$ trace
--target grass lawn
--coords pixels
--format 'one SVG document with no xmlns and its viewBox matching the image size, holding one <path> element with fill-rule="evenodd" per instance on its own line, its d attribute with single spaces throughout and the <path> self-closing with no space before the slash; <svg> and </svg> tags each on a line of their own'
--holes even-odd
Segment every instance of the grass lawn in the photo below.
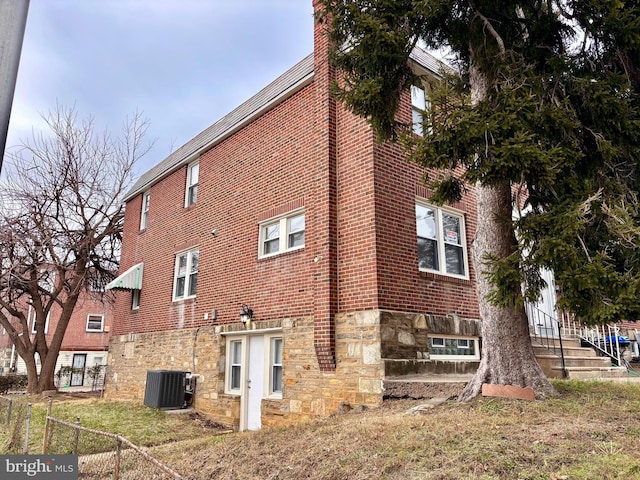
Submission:
<svg viewBox="0 0 640 480">
<path fill-rule="evenodd" d="M 162 410 L 147 407 L 141 402 L 108 401 L 97 398 L 81 398 L 91 396 L 83 395 L 64 394 L 56 397 L 52 403 L 51 416 L 75 423 L 79 417 L 82 427 L 118 434 L 137 445 L 146 447 L 171 442 L 175 442 L 202 435 L 203 431 L 209 432 L 219 430 L 218 426 L 206 421 L 203 416 L 196 414 L 169 414 Z M 48 402 L 37 397 L 15 396 L 12 416 L 16 419 L 26 415 L 26 403 L 32 403 L 31 422 L 29 440 L 29 454 L 40 454 L 42 450 L 45 419 Z M 5 453 L 13 429 L 0 428 L 0 453 Z M 100 450 L 100 445 L 106 442 L 98 442 L 92 450 Z M 24 440 L 19 442 L 21 454 Z M 24 439 L 24 426 L 21 437 Z M 83 453 L 95 453 L 93 451 Z"/>
<path fill-rule="evenodd" d="M 169 414 L 137 403 L 113 402 L 93 399 L 54 403 L 53 415 L 73 421 L 79 415 L 84 426 L 119 433 L 135 443 L 148 446 L 150 453 L 181 474 L 185 480 L 234 479 L 291 479 L 356 480 L 360 479 L 507 480 L 640 480 L 640 383 L 626 384 L 553 380 L 559 395 L 548 400 L 531 402 L 497 398 L 481 398 L 462 404 L 451 400 L 435 407 L 410 411 L 414 407 L 424 404 L 424 400 L 389 400 L 380 408 L 261 431 L 218 435 L 219 431 L 196 417 Z M 42 425 L 34 419 L 43 415 L 46 404 L 34 404 L 33 435 L 42 435 Z M 39 453 L 39 441 L 34 439 L 34 453 Z"/>
</svg>

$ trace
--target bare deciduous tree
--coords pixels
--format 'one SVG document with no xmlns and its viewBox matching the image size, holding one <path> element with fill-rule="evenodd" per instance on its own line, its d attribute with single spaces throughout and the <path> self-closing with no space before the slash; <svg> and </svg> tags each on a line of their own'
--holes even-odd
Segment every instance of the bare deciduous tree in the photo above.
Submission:
<svg viewBox="0 0 640 480">
<path fill-rule="evenodd" d="M 107 132 L 97 133 L 92 118 L 80 122 L 74 109 L 59 106 L 44 117 L 52 135 L 38 134 L 8 155 L 10 164 L 0 197 L 0 247 L 2 254 L 0 269 L 0 325 L 5 328 L 18 353 L 25 361 L 28 374 L 28 393 L 37 393 L 54 388 L 54 370 L 65 333 L 75 307 L 83 291 L 95 290 L 95 286 L 111 279 L 117 273 L 124 214 L 122 199 L 135 176 L 134 166 L 153 146 L 144 140 L 148 123 L 137 113 L 123 124 L 122 134 L 116 137 Z M 51 323 L 55 330 L 47 337 L 45 330 L 48 316 L 55 313 Z M 37 355 L 42 367 L 37 371 Z M 30 323 L 28 311 L 34 319 Z"/>
</svg>

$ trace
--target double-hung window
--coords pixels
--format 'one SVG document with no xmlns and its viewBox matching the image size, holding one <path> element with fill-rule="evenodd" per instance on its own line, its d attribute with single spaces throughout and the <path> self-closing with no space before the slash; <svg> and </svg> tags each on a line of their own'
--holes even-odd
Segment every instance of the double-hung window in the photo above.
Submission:
<svg viewBox="0 0 640 480">
<path fill-rule="evenodd" d="M 229 342 L 230 352 L 230 357 L 228 386 L 228 390 L 232 392 L 240 392 L 241 386 L 242 360 L 242 352 L 243 340 L 233 340 Z"/>
<path fill-rule="evenodd" d="M 196 297 L 198 269 L 199 253 L 199 249 L 194 249 L 188 251 L 182 252 L 176 255 L 175 265 L 174 286 L 174 294 L 173 299 L 175 300 Z"/>
<path fill-rule="evenodd" d="M 271 337 L 271 356 L 269 364 L 270 366 L 270 380 L 269 395 L 282 395 L 282 363 L 283 341 L 282 337 Z"/>
<path fill-rule="evenodd" d="M 263 257 L 301 248 L 305 246 L 305 212 L 297 211 L 287 215 L 266 221 L 260 225 L 260 247 L 259 256 Z"/>
<path fill-rule="evenodd" d="M 86 332 L 102 332 L 104 328 L 104 315 L 100 314 L 89 314 L 87 317 Z"/>
<path fill-rule="evenodd" d="M 187 207 L 192 205 L 196 203 L 197 199 L 198 192 L 199 172 L 199 162 L 191 163 L 187 168 L 187 174 L 186 195 L 185 206 Z"/>
<path fill-rule="evenodd" d="M 420 136 L 424 135 L 424 126 L 425 114 L 428 106 L 424 88 L 413 85 L 411 88 L 412 114 L 412 129 L 414 133 Z"/>
<path fill-rule="evenodd" d="M 440 208 L 421 203 L 416 203 L 416 222 L 418 249 L 418 261 L 420 270 L 458 277 L 468 278 L 466 243 L 465 235 L 464 218 L 462 214 L 448 209 Z"/>
<path fill-rule="evenodd" d="M 150 192 L 144 192 L 142 198 L 141 216 L 140 225 L 140 230 L 146 229 L 148 222 L 148 218 L 150 199 Z"/>
</svg>

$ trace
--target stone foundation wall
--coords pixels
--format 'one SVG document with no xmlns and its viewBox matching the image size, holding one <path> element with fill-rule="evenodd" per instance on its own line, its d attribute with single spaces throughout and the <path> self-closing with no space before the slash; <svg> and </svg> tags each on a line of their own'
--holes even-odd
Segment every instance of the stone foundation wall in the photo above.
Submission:
<svg viewBox="0 0 640 480">
<path fill-rule="evenodd" d="M 262 425 L 267 427 L 326 416 L 338 411 L 363 405 L 370 407 L 377 406 L 382 402 L 383 367 L 380 349 L 380 311 L 368 311 L 336 315 L 336 347 L 337 367 L 335 372 L 320 372 L 313 344 L 314 331 L 312 318 L 302 318 L 254 322 L 251 329 L 264 329 L 281 328 L 284 341 L 283 358 L 283 399 L 266 399 L 262 401 Z M 182 370 L 197 375 L 197 386 L 194 407 L 218 422 L 238 428 L 240 416 L 240 396 L 224 394 L 224 386 L 226 355 L 226 341 L 223 333 L 246 332 L 243 325 L 226 325 L 140 334 L 131 334 L 111 337 L 105 397 L 144 401 L 147 370 Z"/>
<path fill-rule="evenodd" d="M 147 370 L 171 370 L 188 371 L 196 376 L 196 392 L 194 406 L 220 423 L 237 426 L 240 408 L 239 399 L 232 396 L 224 395 L 224 339 L 219 333 L 220 327 L 211 326 L 198 328 L 139 334 L 130 334 L 111 337 L 105 391 L 105 398 L 144 401 Z"/>
<path fill-rule="evenodd" d="M 463 319 L 454 315 L 445 316 L 424 314 L 412 314 L 403 312 L 381 311 L 380 316 L 381 348 L 381 354 L 385 364 L 385 376 L 398 376 L 406 374 L 449 374 L 472 373 L 477 369 L 480 361 L 453 360 L 449 361 L 441 359 L 435 360 L 430 359 L 428 337 L 434 335 L 469 337 L 481 338 L 481 321 L 472 319 Z"/>
</svg>

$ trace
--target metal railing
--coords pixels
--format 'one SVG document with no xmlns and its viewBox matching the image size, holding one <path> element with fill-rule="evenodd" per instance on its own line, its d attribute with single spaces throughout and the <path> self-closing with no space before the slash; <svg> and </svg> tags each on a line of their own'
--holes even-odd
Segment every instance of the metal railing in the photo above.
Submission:
<svg viewBox="0 0 640 480">
<path fill-rule="evenodd" d="M 68 366 L 62 365 L 54 376 L 55 387 L 59 390 L 71 387 L 89 388 L 93 391 L 103 391 L 107 365 L 97 365 L 89 367 L 76 368 L 72 366 Z M 73 380 L 80 378 L 81 382 L 74 384 Z"/>
<path fill-rule="evenodd" d="M 559 357 L 561 361 L 562 378 L 567 378 L 568 374 L 566 368 L 563 344 L 562 339 L 562 328 L 560 328 L 560 323 L 558 319 L 548 314 L 532 304 L 526 303 L 525 308 L 529 324 L 530 336 L 539 344 Z"/>
<path fill-rule="evenodd" d="M 620 329 L 616 324 L 610 325 L 584 326 L 575 320 L 572 314 L 563 311 L 562 318 L 562 329 L 565 334 L 573 336 L 580 339 L 583 346 L 588 346 L 593 348 L 602 356 L 607 356 L 618 366 L 623 366 L 622 351 L 620 340 Z"/>
</svg>

